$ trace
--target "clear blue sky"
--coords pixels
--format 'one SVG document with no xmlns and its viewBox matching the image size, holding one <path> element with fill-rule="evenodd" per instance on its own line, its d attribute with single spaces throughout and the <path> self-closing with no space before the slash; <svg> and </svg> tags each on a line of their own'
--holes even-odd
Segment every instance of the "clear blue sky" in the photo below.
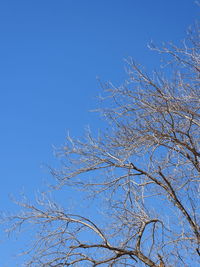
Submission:
<svg viewBox="0 0 200 267">
<path fill-rule="evenodd" d="M 23 191 L 32 197 L 38 188 L 44 188 L 44 181 L 48 179 L 49 175 L 45 168 L 40 168 L 44 164 L 56 164 L 56 160 L 53 155 L 52 145 L 59 146 L 63 144 L 68 129 L 74 136 L 82 135 L 84 127 L 90 124 L 92 129 L 101 127 L 98 115 L 88 112 L 97 106 L 96 96 L 101 92 L 96 79 L 97 75 L 102 81 L 110 80 L 116 83 L 122 82 L 124 77 L 124 58 L 131 56 L 144 65 L 156 67 L 158 63 L 154 58 L 155 54 L 147 49 L 147 43 L 153 40 L 157 45 L 164 41 L 170 41 L 177 42 L 184 38 L 186 29 L 199 17 L 199 9 L 193 0 L 55 0 L 0 0 L 0 127 L 1 131 L 0 146 L 0 173 L 1 177 L 0 200 L 0 210 L 13 210 L 14 206 L 9 199 L 9 194 L 18 195 Z M 5 240 L 1 232 L 0 237 L 0 266 L 22 266 L 11 257 L 16 251 L 16 247 L 20 247 L 20 240 L 10 243 Z"/>
</svg>

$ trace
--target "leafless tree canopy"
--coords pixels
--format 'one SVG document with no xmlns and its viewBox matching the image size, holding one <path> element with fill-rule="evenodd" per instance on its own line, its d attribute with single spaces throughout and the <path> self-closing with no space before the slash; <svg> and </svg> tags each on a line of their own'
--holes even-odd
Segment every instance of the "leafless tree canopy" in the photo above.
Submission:
<svg viewBox="0 0 200 267">
<path fill-rule="evenodd" d="M 200 262 L 200 219 L 199 215 L 200 171 L 200 55 L 199 29 L 197 25 L 194 32 L 190 32 L 187 40 L 179 47 L 168 45 L 161 49 L 151 46 L 151 49 L 157 51 L 165 61 L 165 67 L 156 72 L 149 74 L 139 65 L 130 59 L 127 63 L 127 79 L 122 86 L 117 87 L 109 83 L 103 85 L 105 91 L 103 104 L 105 108 L 101 111 L 108 124 L 108 130 L 94 135 L 88 130 L 84 138 L 78 140 L 69 137 L 60 152 L 63 162 L 63 168 L 58 171 L 52 171 L 58 183 L 57 190 L 65 190 L 67 195 L 71 187 L 77 189 L 77 199 L 80 194 L 88 195 L 87 202 L 91 202 L 91 206 L 87 206 L 83 212 L 79 209 L 79 214 L 69 213 L 69 203 L 63 208 L 42 196 L 34 205 L 27 202 L 20 203 L 23 212 L 8 218 L 12 230 L 27 224 L 31 225 L 31 229 L 36 229 L 36 235 L 35 240 L 29 251 L 30 259 L 26 266 L 152 266 L 156 267 L 189 266 L 199 266 Z"/>
</svg>

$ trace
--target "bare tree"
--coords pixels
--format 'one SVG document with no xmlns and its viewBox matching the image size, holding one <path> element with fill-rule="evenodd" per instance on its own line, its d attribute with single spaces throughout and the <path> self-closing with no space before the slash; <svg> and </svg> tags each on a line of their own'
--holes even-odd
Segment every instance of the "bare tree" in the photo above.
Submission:
<svg viewBox="0 0 200 267">
<path fill-rule="evenodd" d="M 151 48 L 161 54 L 162 58 L 166 58 L 166 65 L 162 72 L 154 72 L 150 75 L 145 72 L 143 68 L 130 59 L 127 63 L 128 80 L 122 85 L 117 87 L 109 83 L 103 85 L 105 91 L 104 106 L 108 106 L 101 111 L 109 125 L 103 134 L 92 135 L 90 131 L 86 131 L 86 136 L 79 140 L 68 137 L 68 141 L 59 152 L 64 163 L 60 171 L 52 170 L 58 184 L 56 190 L 65 190 L 67 195 L 69 186 L 77 189 L 77 195 L 83 191 L 89 196 L 86 201 L 91 202 L 88 217 L 86 210 L 77 214 L 70 213 L 68 203 L 65 208 L 59 206 L 45 197 L 38 200 L 36 204 L 30 204 L 26 201 L 19 203 L 23 208 L 21 213 L 8 218 L 12 230 L 22 226 L 27 223 L 37 230 L 35 241 L 28 252 L 31 256 L 27 266 L 150 266 L 158 267 L 181 266 L 200 266 L 200 219 L 199 215 L 200 147 L 200 41 L 199 29 L 197 25 L 195 32 L 191 32 L 188 39 L 179 47 L 170 44 L 161 49 L 151 46 Z"/>
</svg>

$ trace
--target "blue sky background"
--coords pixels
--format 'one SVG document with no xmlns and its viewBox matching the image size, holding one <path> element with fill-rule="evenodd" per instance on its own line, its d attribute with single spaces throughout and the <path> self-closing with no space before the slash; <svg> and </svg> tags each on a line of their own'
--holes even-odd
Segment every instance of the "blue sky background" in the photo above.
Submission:
<svg viewBox="0 0 200 267">
<path fill-rule="evenodd" d="M 149 68 L 158 67 L 158 60 L 154 53 L 148 50 L 147 45 L 152 39 L 156 44 L 169 41 L 177 43 L 185 37 L 186 29 L 199 18 L 199 7 L 191 0 L 81 0 L 0 0 L 0 127 L 1 131 L 0 146 L 0 172 L 1 176 L 0 199 L 0 210 L 14 210 L 15 208 L 9 198 L 10 193 L 16 196 L 23 192 L 32 197 L 39 188 L 45 188 L 45 181 L 51 179 L 46 168 L 42 167 L 46 164 L 53 165 L 57 163 L 53 153 L 52 145 L 61 146 L 64 142 L 68 130 L 75 136 L 81 136 L 85 127 L 89 124 L 92 129 L 101 128 L 101 122 L 96 114 L 88 111 L 98 106 L 97 95 L 101 92 L 96 77 L 104 81 L 110 80 L 117 84 L 121 83 L 125 77 L 124 68 L 124 59 L 130 56 Z M 20 260 L 16 261 L 13 257 L 21 243 L 17 240 L 9 243 L 0 232 L 0 266 L 21 266 Z"/>
</svg>

